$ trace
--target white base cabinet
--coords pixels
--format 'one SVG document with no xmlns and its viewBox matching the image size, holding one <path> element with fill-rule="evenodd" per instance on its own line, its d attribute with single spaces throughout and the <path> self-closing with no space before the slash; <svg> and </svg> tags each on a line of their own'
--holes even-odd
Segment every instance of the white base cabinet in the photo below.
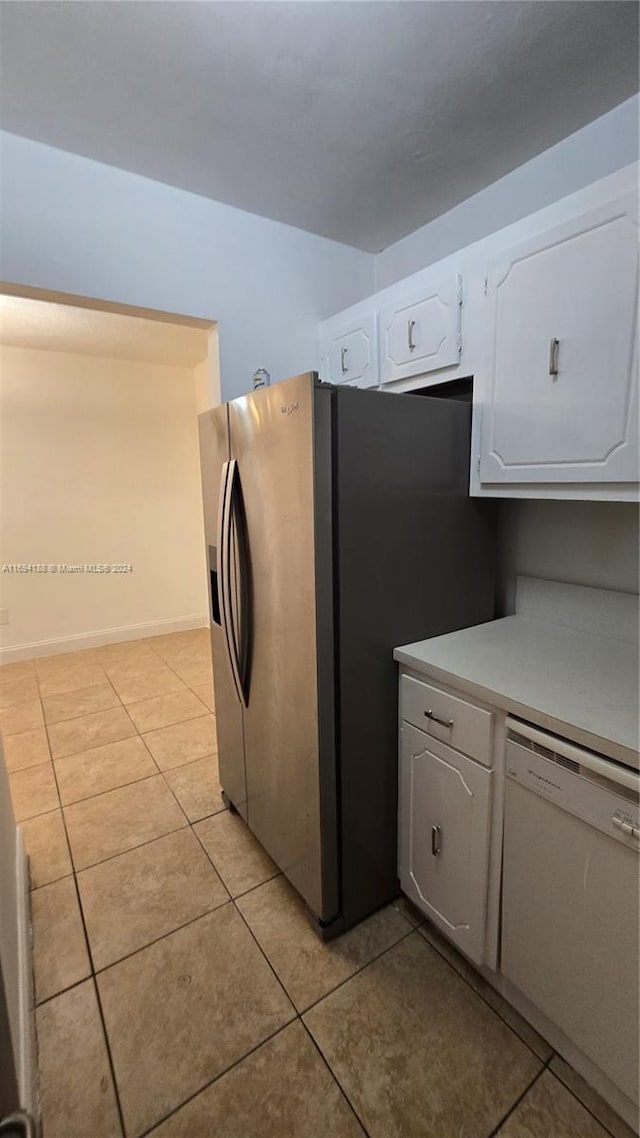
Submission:
<svg viewBox="0 0 640 1138">
<path fill-rule="evenodd" d="M 491 804 L 491 771 L 403 721 L 401 733 L 400 778 L 400 878 L 403 891 L 474 963 L 481 964 L 485 961 L 485 937 Z"/>
</svg>

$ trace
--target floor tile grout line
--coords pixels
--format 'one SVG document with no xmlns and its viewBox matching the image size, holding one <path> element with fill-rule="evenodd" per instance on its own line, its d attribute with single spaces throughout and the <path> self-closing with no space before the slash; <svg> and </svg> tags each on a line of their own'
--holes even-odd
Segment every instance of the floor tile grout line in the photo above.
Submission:
<svg viewBox="0 0 640 1138">
<path fill-rule="evenodd" d="M 212 854 L 207 848 L 195 827 L 204 822 L 221 814 L 232 814 L 224 805 L 222 809 L 195 821 L 190 823 L 196 837 L 214 869 L 222 881 L 230 896 L 233 901 L 239 900 L 255 890 L 282 875 L 281 871 L 277 867 L 275 873 L 247 889 L 233 895 L 221 871 L 217 865 Z"/>
<path fill-rule="evenodd" d="M 149 734 L 153 734 L 159 731 L 163 731 L 171 727 L 180 726 L 187 723 L 191 723 L 206 717 L 211 717 L 213 713 L 203 704 L 204 712 L 186 719 L 182 719 L 156 727 L 148 728 L 141 732 L 136 726 L 136 729 L 141 736 Z M 158 698 L 164 698 L 161 696 Z"/>
<path fill-rule="evenodd" d="M 102 1029 L 103 1036 L 112 1082 L 121 1131 L 123 1138 L 126 1132 L 123 1113 L 111 1049 L 97 983 L 92 952 L 82 904 L 79 886 L 64 812 L 61 808 L 62 820 L 73 870 L 73 879 L 76 896 L 91 973 L 90 978 L 92 982 Z M 60 797 L 56 772 L 54 766 L 54 775 L 58 797 Z"/>
<path fill-rule="evenodd" d="M 29 895 L 36 893 L 42 889 L 74 876 L 74 872 L 71 868 L 69 872 L 61 874 L 59 877 L 55 877 L 50 881 L 44 882 L 40 885 L 30 885 L 29 890 Z"/>
<path fill-rule="evenodd" d="M 281 978 L 278 975 L 270 959 L 244 915 L 233 898 L 231 902 L 241 919 L 266 962 L 272 974 L 285 995 L 291 1006 L 294 1013 L 295 1017 L 300 1018 L 300 1014 L 295 1003 Z"/>
<path fill-rule="evenodd" d="M 38 691 L 38 697 L 43 705 L 44 699 L 51 699 L 64 696 L 71 697 L 77 692 L 91 690 L 92 688 L 102 686 L 106 683 L 113 691 L 121 707 L 127 712 L 127 708 L 135 703 L 144 702 L 148 699 L 157 698 L 162 698 L 163 695 L 171 695 L 180 694 L 180 688 L 177 692 L 161 693 L 157 696 L 145 697 L 143 699 L 133 700 L 126 703 L 120 695 L 113 681 L 104 668 L 105 678 L 96 684 L 87 685 L 86 687 L 74 688 L 67 692 L 54 693 L 47 695 L 42 693 L 39 680 L 36 673 L 35 679 Z M 185 690 L 190 691 L 203 705 L 209 713 L 214 714 L 194 690 L 194 686 L 187 683 L 176 670 L 159 656 L 166 668 L 173 673 L 180 682 Z M 79 716 L 73 716 L 66 719 L 56 721 L 55 726 L 57 723 L 68 722 L 78 719 L 90 714 L 99 714 L 99 712 L 86 712 Z M 142 671 L 129 678 L 134 679 L 149 675 L 153 675 L 153 672 Z M 29 699 L 37 697 L 28 697 L 27 700 L 18 702 L 29 702 Z M 163 728 L 153 728 L 147 730 L 157 730 Z M 99 709 L 107 711 L 114 708 Z M 44 706 L 42 706 L 43 716 L 44 719 Z M 200 716 L 195 716 L 192 718 L 197 718 Z"/>
<path fill-rule="evenodd" d="M 163 772 L 158 769 L 157 773 L 151 773 L 135 779 L 108 788 L 74 801 L 62 804 L 62 809 L 67 809 L 85 802 L 92 801 L 130 786 L 138 784 L 158 777 Z M 55 772 L 55 762 L 54 764 L 54 774 Z"/>
<path fill-rule="evenodd" d="M 278 869 L 274 874 L 243 891 L 232 896 L 233 901 L 239 901 L 247 897 L 248 895 L 279 877 L 283 877 L 284 876 L 281 870 Z"/>
<path fill-rule="evenodd" d="M 59 809 L 64 810 L 84 802 L 92 800 L 121 789 L 146 781 L 159 775 L 164 775 L 168 772 L 172 771 L 181 770 L 193 764 L 193 763 L 202 761 L 207 758 L 217 758 L 217 754 L 213 752 L 174 767 L 163 769 L 158 766 L 146 743 L 145 744 L 146 749 L 156 767 L 156 772 L 142 776 L 97 792 L 80 799 L 74 800 L 70 802 L 64 802 L 60 799 L 59 805 L 21 819 L 17 824 L 21 825 L 26 822 L 38 817 L 42 817 Z M 47 760 L 29 767 L 20 768 L 16 771 L 8 772 L 12 775 L 22 773 L 22 771 L 33 770 L 40 766 L 53 765 L 55 774 L 55 763 L 63 760 Z M 212 812 L 212 814 L 206 815 L 199 819 L 195 820 L 196 822 L 203 821 L 217 813 L 223 812 L 222 810 Z M 137 736 L 128 736 L 127 739 L 113 741 L 116 742 L 124 742 Z M 143 736 L 138 735 L 137 737 L 141 738 L 144 744 Z M 69 759 L 77 756 L 65 756 Z"/>
<path fill-rule="evenodd" d="M 89 980 L 95 979 L 95 974 L 90 970 L 87 974 L 80 979 L 76 980 L 50 995 L 41 1000 L 34 1001 L 33 1011 L 37 1012 L 42 1008 L 50 1004 L 59 997 L 79 987 Z"/>
<path fill-rule="evenodd" d="M 35 763 L 10 770 L 6 768 L 8 775 L 12 776 L 30 770 L 34 770 L 38 767 L 52 764 L 52 759 L 45 759 Z M 6 766 L 6 754 L 5 756 L 5 768 Z"/>
<path fill-rule="evenodd" d="M 122 1134 L 122 1138 L 125 1138 L 127 1132 L 124 1117 L 124 1113 L 121 1101 L 120 1090 L 118 1083 L 113 1055 L 105 1018 L 104 1011 L 96 974 L 93 974 L 92 978 L 96 1000 L 104 1038 L 113 1085 L 114 1093 Z"/>
<path fill-rule="evenodd" d="M 606 1122 L 600 1117 L 593 1110 L 551 1066 L 553 1059 L 557 1056 L 565 1062 L 569 1066 L 570 1070 L 574 1070 L 560 1054 L 559 1052 L 554 1052 L 546 1064 L 546 1068 L 553 1077 L 558 1080 L 565 1090 L 575 1098 L 586 1111 L 603 1129 L 610 1138 L 616 1138 L 614 1133 Z M 620 1115 L 613 1108 L 603 1100 L 618 1120 L 630 1129 L 630 1138 L 634 1138 L 634 1132 Z M 595 1087 L 590 1089 L 595 1091 Z"/>
<path fill-rule="evenodd" d="M 369 1132 L 364 1121 L 360 1116 L 346 1090 L 342 1085 L 336 1073 L 309 1028 L 300 1016 L 300 1022 L 312 1044 L 336 1085 L 341 1095 L 344 1099 L 361 1129 L 365 1138 L 370 1138 Z"/>
<path fill-rule="evenodd" d="M 299 1014 L 303 1017 L 325 1000 L 335 993 L 374 963 L 381 959 L 385 954 L 391 951 L 410 937 L 413 933 L 418 931 L 414 927 L 410 926 L 408 931 L 404 932 L 394 941 L 378 952 L 328 991 L 303 1009 Z"/>
<path fill-rule="evenodd" d="M 178 1113 L 182 1109 L 240 1065 L 253 1054 L 269 1043 L 293 1024 L 299 1020 L 299 1016 L 294 1016 L 281 1025 L 202 1086 L 181 1102 L 163 1117 L 155 1121 L 151 1126 L 138 1136 L 138 1138 L 148 1138 L 156 1128 L 163 1124 Z"/>
<path fill-rule="evenodd" d="M 185 823 L 172 829 L 168 830 L 162 834 L 158 834 L 153 837 L 132 846 L 100 859 L 87 865 L 76 867 L 72 853 L 72 862 L 74 866 L 74 872 L 79 874 L 112 860 L 115 858 L 141 848 L 163 837 L 166 837 L 173 833 L 177 833 L 187 828 L 189 824 L 187 820 Z"/>
<path fill-rule="evenodd" d="M 475 988 L 468 978 L 454 966 L 443 952 L 425 936 L 421 934 L 423 939 L 467 986 L 501 1021 L 528 1049 L 540 1062 L 548 1063 L 552 1057 L 554 1052 L 547 1040 L 539 1036 L 553 1054 L 545 1061 L 520 1034 L 513 1025 L 501 1015 L 497 1008 L 493 1006 L 482 992 Z M 523 1016 L 523 1020 L 532 1031 L 536 1031 Z M 517 1009 L 506 1001 L 509 1008 L 517 1012 Z M 502 996 L 496 989 L 496 995 Z M 415 931 L 424 926 L 420 925 Z"/>
<path fill-rule="evenodd" d="M 116 790 L 124 789 L 142 782 L 147 781 L 152 778 L 156 778 L 161 772 L 153 772 L 133 778 L 130 778 L 123 782 L 104 790 L 62 803 L 62 808 L 65 809 L 99 798 L 104 794 L 108 794 Z"/>
<path fill-rule="evenodd" d="M 148 781 L 149 779 L 158 777 L 162 772 L 158 771 L 158 775 L 154 774 L 149 775 L 132 783 L 126 783 L 121 786 L 117 786 L 86 799 L 82 799 L 72 803 L 64 804 L 60 803 L 56 806 L 50 809 L 44 810 L 36 814 L 25 817 L 20 820 L 16 819 L 16 825 L 20 826 L 37 818 L 41 818 L 58 810 L 63 811 L 85 802 L 101 797 L 104 794 L 109 794 L 116 790 L 125 789 L 129 786 L 137 785 L 138 782 Z M 119 855 L 109 855 L 109 858 L 104 858 L 97 862 L 90 864 L 100 864 L 101 861 L 108 860 L 113 856 Z M 155 839 L 149 839 L 145 841 L 138 844 L 143 845 Z M 85 866 L 81 869 L 89 868 L 89 866 Z M 34 768 L 24 768 L 27 769 L 36 769 Z M 131 849 L 138 847 L 132 846 Z M 124 850 L 120 852 L 128 852 Z M 177 827 L 178 829 L 183 827 Z M 167 831 L 168 833 L 173 831 Z"/>
<path fill-rule="evenodd" d="M 208 708 L 190 688 L 185 687 L 186 692 L 191 695 L 200 702 L 203 712 L 157 726 L 153 727 L 147 727 L 143 730 L 137 727 L 131 715 L 129 717 L 136 727 L 136 730 L 141 734 L 151 734 L 169 727 L 177 726 L 183 723 L 192 722 L 205 716 L 206 715 L 212 715 Z M 150 700 L 157 699 L 167 699 L 174 695 L 182 695 L 181 691 L 180 692 L 166 693 L 155 696 L 149 697 Z M 123 705 L 126 712 L 127 707 L 135 707 L 135 702 L 128 705 Z M 146 700 L 142 700 L 137 702 L 146 702 Z"/>
<path fill-rule="evenodd" d="M 179 833 L 193 825 L 187 820 L 185 824 L 148 839 L 135 845 L 122 850 L 105 858 L 101 858 L 100 860 L 73 870 L 78 874 L 84 873 L 94 868 L 99 865 L 103 865 L 117 858 L 128 854 L 152 844 L 174 834 Z M 213 816 L 215 815 L 208 815 L 200 821 L 204 821 Z M 158 776 L 149 776 L 153 778 Z"/>
<path fill-rule="evenodd" d="M 232 898 L 228 897 L 217 904 L 194 917 L 155 937 L 110 963 L 95 969 L 94 974 L 97 977 L 118 966 L 123 962 L 143 952 L 148 948 L 163 941 L 203 919 L 218 911 L 231 902 Z"/>
<path fill-rule="evenodd" d="M 116 709 L 121 703 L 120 697 L 107 678 L 106 683 L 110 688 L 119 703 L 98 710 L 98 712 L 84 712 L 80 715 L 69 716 L 59 720 L 48 721 L 44 712 L 44 699 L 68 698 L 74 696 L 77 692 L 84 691 L 89 691 L 93 687 L 100 687 L 105 685 L 103 684 L 91 685 L 87 688 L 79 688 L 67 693 L 59 693 L 58 695 L 41 697 L 43 705 L 43 713 L 46 725 L 56 726 L 62 723 L 74 721 L 83 717 L 88 714 L 95 714 L 101 711 L 107 711 Z"/>
<path fill-rule="evenodd" d="M 357 975 L 411 935 L 416 930 L 406 922 L 409 926 L 408 930 L 392 943 L 373 956 L 327 992 L 307 1006 L 300 1010 L 286 987 L 283 980 L 279 977 L 271 961 L 252 928 L 240 908 L 236 905 L 238 911 L 268 963 L 272 971 L 285 991 L 287 996 L 293 1005 L 299 1018 L 305 1015 L 320 1002 L 328 997 Z M 240 896 L 246 897 L 248 893 L 253 892 L 268 883 L 265 882 Z M 279 876 L 285 877 L 283 874 L 276 874 L 272 880 Z M 233 903 L 242 898 L 232 898 Z"/>
<path fill-rule="evenodd" d="M 76 805 L 76 803 L 70 803 L 63 806 L 60 801 L 60 808 L 63 815 L 64 824 L 74 873 L 79 873 L 86 869 L 92 868 L 92 866 L 86 866 L 81 869 L 77 869 L 71 846 L 71 844 L 68 839 L 68 835 L 64 810 L 70 806 Z M 141 739 L 146 750 L 150 756 L 157 770 L 157 774 L 162 776 L 163 772 L 159 767 L 147 743 L 142 734 L 138 729 L 134 723 L 133 725 L 135 734 L 126 738 L 132 738 L 136 737 Z M 109 790 L 100 792 L 99 794 L 90 796 L 86 799 L 78 800 L 80 802 L 85 802 L 91 799 L 100 797 L 103 794 L 107 794 L 114 790 L 122 789 L 126 786 L 134 785 L 138 782 L 147 781 L 143 778 L 121 786 L 113 787 Z M 123 850 L 118 853 L 94 863 L 92 865 L 102 864 L 103 861 L 111 860 L 112 857 L 120 856 L 120 854 L 130 852 L 129 850 Z M 179 801 L 178 804 L 182 814 L 186 821 L 186 825 L 191 825 Z M 164 784 L 171 792 L 175 800 L 178 801 L 167 780 L 163 779 Z M 181 826 L 169 831 L 163 835 L 157 835 L 157 837 L 161 837 L 165 836 L 169 833 L 177 832 L 177 830 L 185 828 Z M 137 846 L 130 847 L 131 849 L 140 848 L 140 846 L 148 844 L 157 838 L 151 838 L 148 842 L 144 842 Z M 56 779 L 56 785 L 58 788 L 57 777 L 55 770 L 55 761 L 51 760 L 54 767 L 54 776 Z M 145 778 L 154 778 L 158 775 L 150 775 Z M 59 788 L 58 790 L 58 796 L 60 800 Z M 125 740 L 117 740 L 116 742 L 121 741 Z M 96 749 L 90 748 L 86 750 Z"/>
<path fill-rule="evenodd" d="M 487 1138 L 498 1138 L 499 1133 L 502 1128 L 541 1077 L 548 1067 L 548 1059 L 537 1072 L 512 1105 L 506 1112 L 489 1134 Z"/>
<path fill-rule="evenodd" d="M 164 784 L 172 795 L 181 811 L 185 817 L 190 828 L 193 828 L 193 824 L 186 811 L 180 802 L 176 793 L 170 782 L 166 777 L 164 771 L 160 770 L 160 773 L 163 779 Z M 187 763 L 186 764 L 182 764 L 182 766 L 188 766 L 191 764 Z M 171 769 L 182 769 L 181 767 L 179 768 L 168 768 Z M 206 758 L 208 756 L 202 756 L 202 758 Z M 192 760 L 195 762 L 201 760 Z"/>
</svg>

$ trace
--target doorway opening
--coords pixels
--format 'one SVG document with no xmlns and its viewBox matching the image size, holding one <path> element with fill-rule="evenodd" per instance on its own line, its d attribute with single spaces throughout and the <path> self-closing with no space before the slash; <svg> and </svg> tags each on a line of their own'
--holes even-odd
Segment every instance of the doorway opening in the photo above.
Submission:
<svg viewBox="0 0 640 1138">
<path fill-rule="evenodd" d="M 196 415 L 220 402 L 218 331 L 216 322 L 65 294 L 5 284 L 0 285 L 0 440 L 1 444 L 0 599 L 0 664 L 89 648 L 207 626 L 209 621 Z"/>
</svg>

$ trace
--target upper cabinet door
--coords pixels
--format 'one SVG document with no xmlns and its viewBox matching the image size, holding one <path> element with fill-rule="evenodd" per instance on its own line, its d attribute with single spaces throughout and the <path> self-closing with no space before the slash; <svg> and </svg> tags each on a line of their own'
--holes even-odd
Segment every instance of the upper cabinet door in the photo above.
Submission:
<svg viewBox="0 0 640 1138">
<path fill-rule="evenodd" d="M 519 248 L 488 280 L 488 368 L 486 401 L 483 410 L 480 477 L 482 483 L 564 482 L 634 482 L 638 481 L 637 375 L 638 219 L 635 195 L 627 195 Z"/>
<path fill-rule="evenodd" d="M 325 380 L 336 384 L 343 383 L 360 387 L 378 386 L 378 365 L 376 315 L 371 313 L 339 328 L 326 326 L 324 338 Z"/>
<path fill-rule="evenodd" d="M 380 315 L 380 376 L 382 384 L 395 380 L 407 378 L 458 364 L 462 348 L 461 329 L 462 282 L 460 277 L 454 276 L 432 290 L 424 291 L 401 304 L 397 302 L 382 309 Z"/>
</svg>

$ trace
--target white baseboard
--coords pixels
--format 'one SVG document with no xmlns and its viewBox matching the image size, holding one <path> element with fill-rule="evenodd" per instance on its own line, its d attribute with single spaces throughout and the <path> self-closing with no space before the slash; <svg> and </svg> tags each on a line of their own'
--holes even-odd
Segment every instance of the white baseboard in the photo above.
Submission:
<svg viewBox="0 0 640 1138">
<path fill-rule="evenodd" d="M 19 1048 L 16 1060 L 20 1105 L 35 1121 L 39 1116 L 39 1102 L 37 1073 L 32 948 L 28 865 L 22 831 L 19 826 L 16 830 L 16 876 L 18 948 L 19 1018 Z"/>
<path fill-rule="evenodd" d="M 170 620 L 156 621 L 79 634 L 72 636 L 38 641 L 12 646 L 0 647 L 0 664 L 98 647 L 108 644 L 205 627 L 209 626 L 209 614 L 204 612 Z"/>
</svg>

